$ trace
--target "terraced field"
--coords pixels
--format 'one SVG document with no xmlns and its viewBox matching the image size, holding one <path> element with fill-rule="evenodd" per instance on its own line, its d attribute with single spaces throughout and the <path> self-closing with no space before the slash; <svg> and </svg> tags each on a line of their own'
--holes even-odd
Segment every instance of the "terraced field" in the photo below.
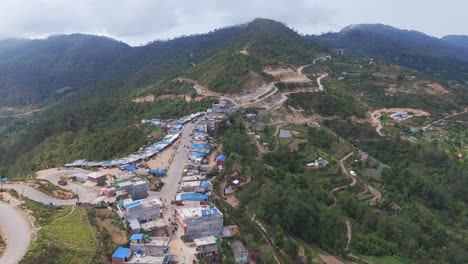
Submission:
<svg viewBox="0 0 468 264">
<path fill-rule="evenodd" d="M 37 240 L 31 245 L 31 249 L 22 261 L 22 263 L 37 263 L 40 261 L 47 261 L 45 263 L 74 263 L 78 264 L 85 263 L 91 263 L 96 253 L 96 248 L 97 244 L 95 239 L 93 227 L 88 223 L 87 218 L 86 211 L 79 207 L 75 207 L 63 216 L 55 219 L 50 224 L 46 225 L 40 229 Z M 43 251 L 47 251 L 46 255 Z M 48 259 L 42 259 L 46 257 Z"/>
</svg>

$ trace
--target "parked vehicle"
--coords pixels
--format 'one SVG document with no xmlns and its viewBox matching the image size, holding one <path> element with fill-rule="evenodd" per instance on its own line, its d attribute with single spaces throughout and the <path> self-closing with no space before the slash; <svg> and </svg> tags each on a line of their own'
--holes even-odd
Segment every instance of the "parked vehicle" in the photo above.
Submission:
<svg viewBox="0 0 468 264">
<path fill-rule="evenodd" d="M 58 184 L 62 186 L 66 186 L 67 184 L 67 180 L 66 179 L 62 179 L 58 181 Z"/>
</svg>

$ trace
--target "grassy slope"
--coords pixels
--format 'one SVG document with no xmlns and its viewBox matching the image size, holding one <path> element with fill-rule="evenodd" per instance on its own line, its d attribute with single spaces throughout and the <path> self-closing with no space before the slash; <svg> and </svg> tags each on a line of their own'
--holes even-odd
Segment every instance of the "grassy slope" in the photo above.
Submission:
<svg viewBox="0 0 468 264">
<path fill-rule="evenodd" d="M 31 210 L 38 223 L 41 227 L 36 240 L 32 243 L 28 252 L 21 262 L 22 264 L 37 263 L 100 263 L 103 261 L 102 254 L 107 254 L 109 249 L 109 244 L 113 247 L 111 239 L 102 228 L 97 228 L 93 220 L 95 216 L 88 208 L 65 206 L 60 209 L 52 207 L 46 207 L 39 203 L 30 200 L 26 200 L 26 207 Z"/>
</svg>

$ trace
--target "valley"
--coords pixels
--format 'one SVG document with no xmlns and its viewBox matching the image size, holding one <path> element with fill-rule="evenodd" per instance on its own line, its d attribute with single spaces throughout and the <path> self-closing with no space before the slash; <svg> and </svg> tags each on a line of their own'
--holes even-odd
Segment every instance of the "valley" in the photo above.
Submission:
<svg viewBox="0 0 468 264">
<path fill-rule="evenodd" d="M 179 263 L 237 263 L 231 246 L 241 242 L 251 263 L 463 263 L 467 257 L 468 197 L 465 192 L 468 182 L 467 88 L 463 70 L 438 72 L 462 61 L 451 57 L 452 47 L 443 45 L 444 58 L 415 52 L 405 45 L 406 57 L 385 41 L 381 52 L 372 45 L 381 41 L 365 35 L 359 42 L 354 37 L 353 29 L 364 35 L 372 26 L 356 27 L 319 36 L 303 36 L 281 23 L 267 19 L 257 19 L 242 26 L 228 27 L 204 34 L 183 37 L 136 47 L 93 36 L 72 35 L 68 38 L 82 41 L 72 49 L 59 49 L 56 53 L 84 54 L 97 72 L 79 72 L 74 64 L 58 66 L 51 71 L 63 78 L 55 82 L 41 79 L 40 93 L 32 88 L 37 83 L 21 80 L 19 94 L 34 91 L 27 96 L 15 94 L 0 101 L 0 173 L 9 179 L 3 184 L 0 221 L 6 244 L 0 263 L 35 263 L 54 258 L 63 263 L 113 263 L 121 248 L 131 248 L 132 235 L 149 234 L 168 242 L 166 252 L 157 255 L 130 249 L 130 259 L 163 256 L 162 264 L 170 258 Z M 210 226 L 210 230 L 224 230 L 211 236 L 190 237 L 189 221 L 199 210 L 200 226 L 220 216 L 223 223 Z M 159 205 L 157 218 L 132 218 L 132 206 L 148 206 L 146 198 Z M 144 198 L 135 198 L 136 194 L 120 193 L 127 182 L 148 184 Z M 149 223 L 165 222 L 165 234 L 148 229 Z M 41 48 L 29 63 L 42 59 Z M 410 33 L 391 30 L 390 36 Z M 70 78 L 70 69 L 83 79 Z M 13 236 L 15 222 L 19 223 L 17 237 Z M 3 80 L 14 80 L 14 75 L 4 75 Z M 24 73 L 33 76 L 34 71 L 26 67 Z M 85 50 L 90 45 L 97 45 L 93 51 Z M 401 57 L 396 61 L 388 52 Z M 106 53 L 98 48 L 106 44 Z M 14 60 L 20 67 L 25 61 Z M 440 52 L 432 45 L 431 52 Z M 216 249 L 206 249 L 204 243 Z"/>
</svg>

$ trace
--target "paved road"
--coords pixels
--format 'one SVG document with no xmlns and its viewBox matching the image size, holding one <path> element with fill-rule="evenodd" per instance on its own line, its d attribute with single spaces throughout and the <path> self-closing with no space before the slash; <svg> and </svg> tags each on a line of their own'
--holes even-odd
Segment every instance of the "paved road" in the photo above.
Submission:
<svg viewBox="0 0 468 264">
<path fill-rule="evenodd" d="M 174 200 L 177 193 L 179 183 L 181 180 L 186 161 L 187 163 L 189 149 L 183 145 L 188 146 L 191 144 L 192 138 L 190 135 L 195 128 L 196 124 L 188 123 L 183 129 L 179 144 L 166 176 L 163 180 L 165 184 L 162 189 L 160 193 L 154 193 L 155 196 L 159 197 L 164 200 L 167 200 L 168 204 L 172 200 Z"/>
<path fill-rule="evenodd" d="M 4 183 L 3 188 L 8 189 L 13 189 L 17 191 L 18 193 L 27 197 L 32 200 L 42 203 L 47 202 L 51 202 L 56 205 L 73 205 L 76 203 L 76 199 L 64 200 L 57 199 L 47 195 L 31 187 L 25 185 L 19 184 L 5 184 Z"/>
<path fill-rule="evenodd" d="M 68 181 L 66 186 L 60 186 L 58 183 L 60 177 L 70 175 L 74 173 L 80 172 L 88 174 L 92 171 L 77 169 L 73 169 L 71 170 L 62 170 L 55 173 L 43 176 L 37 179 L 44 179 L 49 181 L 55 185 L 60 187 L 71 191 L 76 194 L 78 194 L 81 202 L 88 202 L 92 203 L 98 197 L 99 191 L 99 187 L 86 187 L 80 184 L 75 183 L 70 181 Z"/>
<path fill-rule="evenodd" d="M 7 243 L 6 251 L 4 253 L 0 258 L 0 263 L 5 264 L 17 264 L 26 253 L 28 249 L 29 243 L 31 239 L 31 227 L 23 212 L 9 204 L 0 201 L 0 225 L 4 233 Z"/>
</svg>

